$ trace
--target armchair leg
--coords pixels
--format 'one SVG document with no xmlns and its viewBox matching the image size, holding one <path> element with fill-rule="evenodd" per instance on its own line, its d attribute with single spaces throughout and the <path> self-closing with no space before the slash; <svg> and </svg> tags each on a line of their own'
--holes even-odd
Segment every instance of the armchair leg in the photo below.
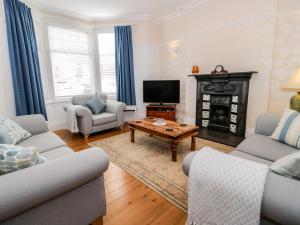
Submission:
<svg viewBox="0 0 300 225">
<path fill-rule="evenodd" d="M 85 135 L 84 134 L 84 139 L 87 140 L 88 140 L 89 136 L 89 134 Z"/>
<path fill-rule="evenodd" d="M 91 225 L 103 225 L 103 218 L 101 215 L 101 217 L 95 220 Z"/>
</svg>

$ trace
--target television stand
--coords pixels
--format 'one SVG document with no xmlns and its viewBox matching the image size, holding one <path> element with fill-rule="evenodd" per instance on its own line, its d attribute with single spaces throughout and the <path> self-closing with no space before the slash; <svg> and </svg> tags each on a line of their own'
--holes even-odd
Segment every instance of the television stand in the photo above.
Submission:
<svg viewBox="0 0 300 225">
<path fill-rule="evenodd" d="M 157 104 L 150 104 L 146 106 L 146 116 L 149 117 L 162 118 L 167 120 L 176 121 L 176 105 L 174 104 L 161 104 L 163 105 Z"/>
<path fill-rule="evenodd" d="M 168 103 L 152 103 L 147 106 L 175 106 L 176 108 L 176 104 Z"/>
</svg>

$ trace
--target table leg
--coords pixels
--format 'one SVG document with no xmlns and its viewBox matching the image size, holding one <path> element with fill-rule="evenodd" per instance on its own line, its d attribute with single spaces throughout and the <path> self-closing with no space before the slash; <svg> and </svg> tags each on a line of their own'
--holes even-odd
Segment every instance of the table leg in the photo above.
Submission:
<svg viewBox="0 0 300 225">
<path fill-rule="evenodd" d="M 195 151 L 196 145 L 196 137 L 195 136 L 191 136 L 191 151 Z"/>
<path fill-rule="evenodd" d="M 177 147 L 178 143 L 176 141 L 172 141 L 171 144 L 172 159 L 173 162 L 176 162 L 177 160 Z"/>
<path fill-rule="evenodd" d="M 134 137 L 135 131 L 134 129 L 130 128 L 130 130 L 131 136 L 130 134 L 131 138 L 131 143 L 134 143 L 135 139 Z"/>
</svg>

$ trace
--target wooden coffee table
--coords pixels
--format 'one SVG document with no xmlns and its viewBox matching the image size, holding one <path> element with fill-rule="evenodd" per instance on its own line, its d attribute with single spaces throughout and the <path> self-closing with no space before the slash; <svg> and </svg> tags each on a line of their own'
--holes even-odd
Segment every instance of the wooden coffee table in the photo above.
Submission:
<svg viewBox="0 0 300 225">
<path fill-rule="evenodd" d="M 191 137 L 191 151 L 195 151 L 195 137 L 198 133 L 198 126 L 191 125 L 187 125 L 183 126 L 173 121 L 166 120 L 167 124 L 162 126 L 157 126 L 152 124 L 154 121 L 154 119 L 150 119 L 146 118 L 146 119 L 138 121 L 129 121 L 129 127 L 131 134 L 131 142 L 133 143 L 135 139 L 134 134 L 135 134 L 135 130 L 139 130 L 143 132 L 147 133 L 151 135 L 161 137 L 170 143 L 172 155 L 172 161 L 176 162 L 177 160 L 177 146 L 180 141 L 185 138 Z M 173 129 L 172 131 L 168 131 L 167 129 Z"/>
</svg>

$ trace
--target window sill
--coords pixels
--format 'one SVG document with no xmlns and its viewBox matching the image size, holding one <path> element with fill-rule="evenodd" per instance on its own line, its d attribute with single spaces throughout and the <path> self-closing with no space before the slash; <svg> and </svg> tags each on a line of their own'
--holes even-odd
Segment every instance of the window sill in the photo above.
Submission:
<svg viewBox="0 0 300 225">
<path fill-rule="evenodd" d="M 71 97 L 68 97 L 64 98 L 60 98 L 52 100 L 46 100 L 45 104 L 47 105 L 59 103 L 66 103 L 71 101 Z"/>
</svg>

